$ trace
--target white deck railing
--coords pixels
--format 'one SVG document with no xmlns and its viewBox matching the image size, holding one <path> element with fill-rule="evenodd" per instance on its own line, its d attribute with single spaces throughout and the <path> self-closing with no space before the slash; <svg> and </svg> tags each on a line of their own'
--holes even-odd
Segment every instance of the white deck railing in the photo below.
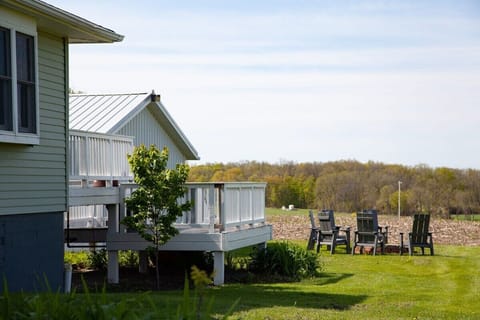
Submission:
<svg viewBox="0 0 480 320">
<path fill-rule="evenodd" d="M 70 182 L 79 181 L 83 181 L 82 185 L 86 182 L 90 182 L 94 180 L 116 181 L 125 181 L 132 180 L 133 176 L 130 170 L 126 155 L 133 152 L 134 147 L 133 142 L 133 138 L 125 136 L 102 134 L 74 130 L 70 130 L 69 145 Z"/>
<path fill-rule="evenodd" d="M 187 199 L 192 202 L 192 207 L 190 211 L 185 213 L 178 219 L 176 224 L 178 228 L 187 227 L 201 227 L 208 228 L 210 233 L 215 230 L 222 231 L 234 228 L 242 228 L 258 224 L 265 223 L 265 193 L 266 183 L 244 182 L 223 182 L 221 183 L 186 183 L 188 190 L 183 200 Z M 122 184 L 120 188 L 124 199 L 130 196 L 131 192 L 137 187 L 135 184 Z M 124 203 L 120 203 L 120 222 L 126 214 L 126 211 Z"/>
</svg>

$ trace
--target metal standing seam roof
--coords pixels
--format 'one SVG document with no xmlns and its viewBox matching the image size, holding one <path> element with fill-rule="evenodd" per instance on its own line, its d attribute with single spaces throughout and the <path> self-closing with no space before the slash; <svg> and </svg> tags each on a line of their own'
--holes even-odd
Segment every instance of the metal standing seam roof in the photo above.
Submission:
<svg viewBox="0 0 480 320">
<path fill-rule="evenodd" d="M 145 108 L 152 103 L 156 105 L 155 112 L 161 117 L 163 124 L 160 124 L 172 135 L 172 139 L 183 144 L 183 148 L 191 159 L 199 159 L 198 153 L 180 129 L 166 109 L 159 101 L 152 102 L 151 93 L 131 93 L 129 94 L 70 94 L 69 103 L 69 129 L 101 133 L 108 133 L 113 134 Z"/>
<path fill-rule="evenodd" d="M 69 129 L 103 133 L 112 133 L 111 130 L 134 110 L 141 102 L 150 97 L 150 94 L 144 93 L 136 93 L 132 94 L 71 94 L 69 101 Z"/>
</svg>

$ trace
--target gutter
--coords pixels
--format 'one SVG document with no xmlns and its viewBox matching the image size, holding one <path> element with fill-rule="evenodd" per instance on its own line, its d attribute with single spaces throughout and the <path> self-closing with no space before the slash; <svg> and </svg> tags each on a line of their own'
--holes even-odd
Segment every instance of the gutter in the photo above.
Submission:
<svg viewBox="0 0 480 320">
<path fill-rule="evenodd" d="M 112 30 L 99 25 L 88 20 L 56 7 L 40 0 L 0 0 L 0 4 L 3 3 L 12 8 L 19 9 L 23 11 L 34 15 L 43 17 L 60 24 L 65 25 L 78 32 L 90 35 L 90 39 L 80 39 L 70 38 L 70 43 L 91 43 L 94 39 L 98 42 L 112 43 L 113 42 L 119 42 L 123 40 L 124 36 L 116 33 Z"/>
</svg>

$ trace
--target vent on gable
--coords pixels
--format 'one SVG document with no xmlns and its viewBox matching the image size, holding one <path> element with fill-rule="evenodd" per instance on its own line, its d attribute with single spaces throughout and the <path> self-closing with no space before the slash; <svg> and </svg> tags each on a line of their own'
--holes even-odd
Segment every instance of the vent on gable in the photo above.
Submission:
<svg viewBox="0 0 480 320">
<path fill-rule="evenodd" d="M 154 102 L 160 102 L 160 95 L 155 94 L 154 90 L 152 90 L 151 97 L 151 101 Z"/>
</svg>

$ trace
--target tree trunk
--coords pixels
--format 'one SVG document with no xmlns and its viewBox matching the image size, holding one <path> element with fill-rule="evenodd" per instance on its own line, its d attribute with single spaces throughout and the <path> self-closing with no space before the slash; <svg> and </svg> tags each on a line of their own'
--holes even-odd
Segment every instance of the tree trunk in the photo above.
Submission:
<svg viewBox="0 0 480 320">
<path fill-rule="evenodd" d="M 159 248 L 158 243 L 155 248 L 155 259 L 156 277 L 156 289 L 159 290 L 160 288 L 160 278 L 159 261 Z"/>
</svg>

